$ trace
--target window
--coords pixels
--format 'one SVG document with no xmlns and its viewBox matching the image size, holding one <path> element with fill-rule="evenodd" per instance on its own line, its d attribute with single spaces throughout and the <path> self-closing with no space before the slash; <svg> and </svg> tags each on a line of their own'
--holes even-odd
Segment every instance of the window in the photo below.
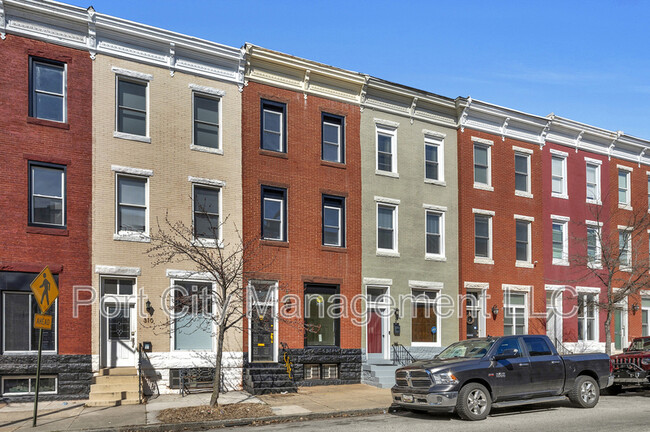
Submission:
<svg viewBox="0 0 650 432">
<path fill-rule="evenodd" d="M 194 185 L 193 188 L 193 202 L 194 210 L 193 214 L 194 234 L 194 238 L 208 239 L 217 241 L 221 239 L 220 201 L 220 189 Z"/>
<path fill-rule="evenodd" d="M 516 220 L 516 261 L 530 263 L 531 261 L 531 249 L 530 245 L 531 241 L 531 222 L 524 220 Z"/>
<path fill-rule="evenodd" d="M 545 339 L 541 337 L 527 336 L 523 338 L 530 357 L 541 356 L 546 356 L 553 355 L 553 351 L 550 347 Z"/>
<path fill-rule="evenodd" d="M 483 258 L 492 259 L 492 243 L 491 239 L 492 223 L 492 217 L 487 215 L 479 214 L 475 214 L 475 258 Z"/>
<path fill-rule="evenodd" d="M 212 283 L 208 282 L 188 281 L 174 281 L 173 302 L 173 322 L 174 350 L 212 350 L 213 333 L 211 316 L 212 304 Z"/>
<path fill-rule="evenodd" d="M 130 296 L 134 294 L 135 279 L 127 278 L 102 278 L 102 295 L 125 296 Z"/>
<path fill-rule="evenodd" d="M 601 204 L 600 172 L 600 164 L 589 162 L 586 165 L 586 200 L 588 203 L 592 203 Z"/>
<path fill-rule="evenodd" d="M 118 76 L 117 81 L 117 131 L 128 134 L 142 136 L 147 136 L 147 89 L 148 83 Z"/>
<path fill-rule="evenodd" d="M 623 169 L 618 169 L 618 199 L 619 207 L 628 208 L 630 205 L 630 171 Z"/>
<path fill-rule="evenodd" d="M 530 155 L 525 153 L 515 152 L 515 191 L 527 194 L 531 194 L 530 177 Z"/>
<path fill-rule="evenodd" d="M 558 265 L 568 265 L 568 232 L 567 228 L 568 222 L 562 219 L 554 219 L 552 222 L 552 250 L 553 264 Z"/>
<path fill-rule="evenodd" d="M 444 249 L 444 212 L 440 212 L 427 210 L 425 213 L 426 217 L 426 256 L 431 257 L 444 257 L 445 254 Z"/>
<path fill-rule="evenodd" d="M 587 224 L 587 249 L 588 265 L 591 267 L 601 267 L 601 244 L 600 227 L 597 223 L 592 223 L 588 221 Z"/>
<path fill-rule="evenodd" d="M 13 396 L 30 395 L 35 394 L 36 382 L 36 376 L 15 376 L 7 375 L 2 377 L 2 391 L 1 395 L 6 396 Z M 39 394 L 57 394 L 57 376 L 46 376 L 40 375 L 39 386 Z"/>
<path fill-rule="evenodd" d="M 33 328 L 34 314 L 41 313 L 38 305 L 31 291 L 19 292 L 5 292 L 3 294 L 3 302 L 2 327 L 4 331 L 3 340 L 4 343 L 3 352 L 32 352 L 38 350 L 39 336 L 39 331 Z M 56 351 L 56 337 L 57 325 L 56 321 L 57 317 L 56 307 L 57 301 L 53 304 L 47 313 L 53 315 L 53 321 L 52 330 L 43 330 L 43 343 L 42 347 L 43 351 Z"/>
<path fill-rule="evenodd" d="M 552 196 L 557 197 L 564 198 L 568 197 L 567 189 L 566 176 L 566 156 L 553 155 L 551 160 L 552 170 Z"/>
<path fill-rule="evenodd" d="M 474 183 L 475 185 L 491 186 L 490 157 L 490 146 L 481 144 L 474 142 Z"/>
<path fill-rule="evenodd" d="M 322 204 L 322 244 L 328 246 L 335 246 L 340 247 L 345 246 L 345 199 L 341 197 L 323 195 Z"/>
<path fill-rule="evenodd" d="M 650 298 L 642 298 L 642 336 L 650 336 Z"/>
<path fill-rule="evenodd" d="M 42 163 L 30 162 L 29 165 L 30 179 L 29 188 L 30 199 L 29 203 L 30 225 L 34 225 L 50 227 L 64 227 L 66 223 L 66 200 L 65 196 L 66 192 L 66 168 L 62 166 Z"/>
<path fill-rule="evenodd" d="M 220 99 L 194 93 L 193 96 L 193 145 L 216 149 L 220 149 Z"/>
<path fill-rule="evenodd" d="M 62 63 L 45 60 L 30 58 L 30 99 L 29 114 L 31 117 L 60 122 L 66 122 L 66 89 L 67 85 L 66 80 L 66 65 Z"/>
<path fill-rule="evenodd" d="M 504 309 L 504 336 L 527 334 L 526 305 L 526 293 L 515 293 L 507 291 L 504 294 L 505 298 Z"/>
<path fill-rule="evenodd" d="M 439 340 L 438 336 L 440 332 L 438 317 L 436 313 L 436 303 L 437 291 L 417 289 L 412 289 L 412 294 L 413 298 L 412 305 L 412 343 L 418 344 L 438 344 Z"/>
<path fill-rule="evenodd" d="M 261 115 L 262 119 L 261 124 L 261 148 L 267 150 L 278 152 L 286 152 L 286 105 L 282 103 L 262 100 L 261 105 L 262 111 Z"/>
<path fill-rule="evenodd" d="M 327 114 L 322 114 L 322 160 L 326 161 L 342 163 L 344 162 L 344 121 L 343 117 Z"/>
<path fill-rule="evenodd" d="M 339 346 L 339 319 L 336 313 L 332 313 L 328 311 L 332 305 L 336 305 L 340 308 L 338 296 L 338 286 L 310 284 L 305 286 L 305 346 Z"/>
<path fill-rule="evenodd" d="M 377 171 L 381 173 L 397 173 L 396 158 L 396 130 L 377 127 L 376 133 L 377 135 Z"/>
<path fill-rule="evenodd" d="M 522 355 L 522 349 L 519 342 L 519 338 L 506 338 L 500 344 L 495 351 L 494 355 L 500 355 L 504 353 L 509 350 L 514 350 L 517 354 L 518 357 Z"/>
<path fill-rule="evenodd" d="M 444 182 L 444 163 L 443 144 L 444 142 L 442 137 L 436 137 L 428 135 L 425 135 L 424 144 L 425 142 L 425 179 L 434 182 Z"/>
<path fill-rule="evenodd" d="M 396 232 L 397 207 L 393 205 L 383 204 L 377 204 L 377 249 L 380 250 L 397 251 L 397 230 Z"/>
<path fill-rule="evenodd" d="M 632 262 L 632 253 L 631 234 L 630 230 L 624 229 L 619 229 L 619 262 L 621 270 L 629 270 L 631 266 Z"/>
<path fill-rule="evenodd" d="M 286 212 L 287 208 L 286 201 L 286 189 L 277 188 L 262 186 L 262 238 L 268 240 L 287 241 L 287 229 Z"/>
<path fill-rule="evenodd" d="M 147 189 L 147 178 L 137 177 L 132 176 L 118 175 L 117 178 L 117 233 L 148 233 L 148 228 Z"/>
<path fill-rule="evenodd" d="M 586 294 L 578 293 L 578 341 L 597 341 L 597 336 L 596 319 L 597 297 L 592 294 Z"/>
</svg>

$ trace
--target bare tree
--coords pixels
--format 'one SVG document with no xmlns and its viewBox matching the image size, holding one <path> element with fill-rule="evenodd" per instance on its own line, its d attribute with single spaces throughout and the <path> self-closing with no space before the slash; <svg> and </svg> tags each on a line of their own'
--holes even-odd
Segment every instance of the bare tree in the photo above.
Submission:
<svg viewBox="0 0 650 432">
<path fill-rule="evenodd" d="M 606 312 L 606 318 L 604 323 L 607 354 L 611 354 L 611 325 L 613 316 L 616 310 L 620 309 L 620 303 L 630 296 L 638 294 L 640 290 L 650 289 L 650 258 L 648 254 L 648 231 L 650 227 L 650 214 L 647 209 L 637 206 L 634 210 L 617 207 L 609 212 L 600 205 L 590 205 L 591 221 L 577 223 L 579 234 L 571 237 L 577 242 L 576 253 L 570 254 L 569 260 L 577 278 L 572 282 L 577 283 L 588 280 L 592 284 L 598 284 L 605 289 L 606 296 L 594 296 L 594 301 L 590 304 L 578 303 L 582 307 L 594 306 Z M 611 202 L 604 197 L 603 203 Z"/>
</svg>

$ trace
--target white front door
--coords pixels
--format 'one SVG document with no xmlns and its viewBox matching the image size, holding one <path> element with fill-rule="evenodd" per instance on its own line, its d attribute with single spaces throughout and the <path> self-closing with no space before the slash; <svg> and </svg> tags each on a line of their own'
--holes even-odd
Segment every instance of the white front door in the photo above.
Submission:
<svg viewBox="0 0 650 432">
<path fill-rule="evenodd" d="M 105 307 L 106 312 L 104 329 L 105 353 L 105 367 L 132 367 L 136 365 L 136 313 L 134 304 L 122 303 L 108 304 Z"/>
<path fill-rule="evenodd" d="M 547 335 L 556 347 L 562 343 L 563 334 L 562 315 L 562 301 L 563 295 L 562 291 L 556 291 L 546 290 L 546 297 L 547 323 L 546 325 Z"/>
</svg>

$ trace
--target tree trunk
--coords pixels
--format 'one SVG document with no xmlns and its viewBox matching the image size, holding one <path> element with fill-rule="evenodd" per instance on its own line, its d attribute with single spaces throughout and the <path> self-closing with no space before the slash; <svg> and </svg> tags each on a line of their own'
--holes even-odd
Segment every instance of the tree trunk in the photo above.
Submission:
<svg viewBox="0 0 650 432">
<path fill-rule="evenodd" d="M 218 407 L 218 400 L 220 393 L 221 376 L 222 362 L 223 348 L 224 336 L 225 333 L 223 324 L 218 325 L 217 342 L 217 346 L 215 362 L 215 373 L 214 377 L 212 394 L 210 402 L 210 407 Z"/>
<path fill-rule="evenodd" d="M 609 308 L 607 311 L 606 319 L 604 323 L 605 337 L 605 344 L 606 354 L 611 355 L 611 320 L 612 316 L 611 311 Z"/>
</svg>

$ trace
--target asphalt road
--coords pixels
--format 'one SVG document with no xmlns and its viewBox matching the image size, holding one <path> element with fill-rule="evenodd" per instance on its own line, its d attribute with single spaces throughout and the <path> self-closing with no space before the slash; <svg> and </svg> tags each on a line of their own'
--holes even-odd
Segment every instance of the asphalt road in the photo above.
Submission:
<svg viewBox="0 0 650 432">
<path fill-rule="evenodd" d="M 342 431 L 368 432 L 389 431 L 428 432 L 440 430 L 447 432 L 458 432 L 478 431 L 482 432 L 529 431 L 533 432 L 548 431 L 623 431 L 628 432 L 641 431 L 646 432 L 650 431 L 650 392 L 643 393 L 627 393 L 617 396 L 602 396 L 598 405 L 592 409 L 575 409 L 567 402 L 531 405 L 511 408 L 495 409 L 486 420 L 478 422 L 468 422 L 460 420 L 455 414 L 418 414 L 406 412 L 360 417 L 285 423 L 263 426 L 234 428 L 236 432 L 291 431 L 309 432 Z"/>
</svg>

